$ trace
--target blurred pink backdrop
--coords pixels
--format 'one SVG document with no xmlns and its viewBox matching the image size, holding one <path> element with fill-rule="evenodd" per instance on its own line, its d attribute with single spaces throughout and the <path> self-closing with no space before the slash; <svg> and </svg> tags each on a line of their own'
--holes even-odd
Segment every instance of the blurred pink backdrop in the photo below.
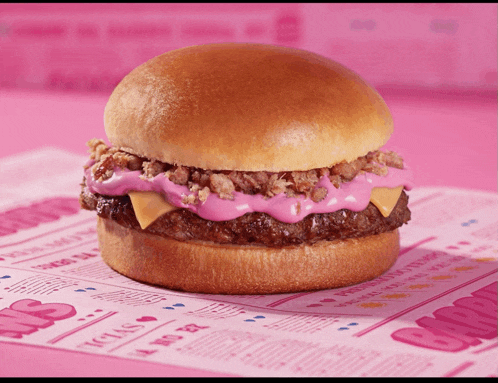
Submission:
<svg viewBox="0 0 498 383">
<path fill-rule="evenodd" d="M 286 3 L 268 4 L 263 3 L 229 4 L 190 3 L 176 4 L 29 4 L 0 4 L 0 87 L 9 87 L 109 92 L 123 76 L 136 66 L 161 53 L 188 45 L 226 41 L 258 42 L 299 47 L 333 58 L 356 71 L 375 86 L 381 88 L 421 88 L 484 91 L 497 91 L 497 4 L 428 3 L 414 4 L 312 4 Z"/>
</svg>

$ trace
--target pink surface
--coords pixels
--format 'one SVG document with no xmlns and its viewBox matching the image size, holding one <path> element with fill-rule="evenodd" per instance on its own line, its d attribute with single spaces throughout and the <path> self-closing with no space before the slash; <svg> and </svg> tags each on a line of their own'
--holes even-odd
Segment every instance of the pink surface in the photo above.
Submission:
<svg viewBox="0 0 498 383">
<path fill-rule="evenodd" d="M 0 4 L 0 130 L 0 158 L 45 146 L 55 146 L 77 153 L 86 154 L 85 142 L 94 137 L 104 138 L 103 110 L 111 89 L 133 67 L 156 55 L 181 46 L 218 41 L 248 41 L 297 46 L 329 56 L 349 66 L 379 88 L 391 110 L 396 130 L 386 148 L 399 151 L 414 171 L 416 186 L 447 186 L 497 191 L 497 70 L 496 4 L 278 4 Z M 212 376 L 211 372 L 171 366 L 0 342 L 0 376 Z M 425 92 L 414 92 L 422 87 Z"/>
</svg>

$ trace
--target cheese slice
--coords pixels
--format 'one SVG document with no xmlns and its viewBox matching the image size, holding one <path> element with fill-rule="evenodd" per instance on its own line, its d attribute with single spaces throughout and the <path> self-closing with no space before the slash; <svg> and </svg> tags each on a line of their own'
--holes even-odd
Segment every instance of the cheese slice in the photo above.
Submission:
<svg viewBox="0 0 498 383">
<path fill-rule="evenodd" d="M 387 188 L 383 187 L 373 188 L 371 192 L 370 200 L 379 210 L 384 217 L 388 217 L 391 213 L 395 206 L 400 196 L 404 186 L 399 186 L 395 188 Z"/>
<path fill-rule="evenodd" d="M 179 208 L 168 203 L 160 193 L 154 192 L 144 192 L 136 191 L 128 193 L 130 197 L 137 219 L 142 229 L 146 228 L 162 215 Z M 387 188 L 381 187 L 372 189 L 371 193 L 370 200 L 379 210 L 384 217 L 388 217 L 394 208 L 403 190 L 403 185 L 395 188 Z"/>
<path fill-rule="evenodd" d="M 149 192 L 135 191 L 128 193 L 130 197 L 136 217 L 142 229 L 146 228 L 153 222 L 162 215 L 168 212 L 178 209 L 178 207 L 174 206 L 167 202 L 161 194 L 156 192 Z"/>
</svg>

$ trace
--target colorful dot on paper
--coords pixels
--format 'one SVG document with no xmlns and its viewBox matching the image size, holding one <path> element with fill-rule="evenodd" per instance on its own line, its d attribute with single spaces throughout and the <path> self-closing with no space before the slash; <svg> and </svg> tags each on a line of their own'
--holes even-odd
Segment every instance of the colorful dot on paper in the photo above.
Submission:
<svg viewBox="0 0 498 383">
<path fill-rule="evenodd" d="M 86 287 L 88 288 L 82 289 L 73 290 L 76 292 L 86 292 L 88 290 L 95 290 L 97 289 L 90 287 Z"/>
<path fill-rule="evenodd" d="M 339 331 L 350 330 L 348 329 L 352 326 L 356 326 L 359 324 L 356 322 L 352 322 L 348 324 L 346 328 L 346 326 L 339 327 L 338 330 Z"/>
<path fill-rule="evenodd" d="M 136 319 L 137 322 L 142 322 L 157 321 L 157 318 L 150 316 L 143 316 L 141 317 Z"/>
<path fill-rule="evenodd" d="M 436 276 L 431 277 L 432 280 L 446 280 L 451 279 L 456 277 L 453 275 L 438 275 Z"/>
<path fill-rule="evenodd" d="M 411 285 L 407 287 L 410 289 L 422 289 L 427 288 L 433 286 L 432 284 L 414 284 L 416 285 Z"/>
<path fill-rule="evenodd" d="M 258 319 L 265 319 L 265 316 L 260 315 L 256 315 L 258 316 L 255 316 L 251 319 L 246 319 L 243 321 L 248 322 L 255 322 L 257 318 Z"/>
<path fill-rule="evenodd" d="M 387 294 L 382 296 L 383 298 L 392 299 L 396 299 L 409 297 L 409 294 L 399 293 L 394 293 L 392 294 Z"/>
<path fill-rule="evenodd" d="M 177 307 L 185 307 L 185 305 L 181 303 L 176 303 L 171 306 L 163 307 L 162 307 L 163 309 L 174 310 L 176 306 Z"/>
<path fill-rule="evenodd" d="M 496 258 L 492 257 L 482 257 L 484 258 L 479 258 L 473 260 L 476 262 L 491 262 L 496 260 Z"/>
</svg>

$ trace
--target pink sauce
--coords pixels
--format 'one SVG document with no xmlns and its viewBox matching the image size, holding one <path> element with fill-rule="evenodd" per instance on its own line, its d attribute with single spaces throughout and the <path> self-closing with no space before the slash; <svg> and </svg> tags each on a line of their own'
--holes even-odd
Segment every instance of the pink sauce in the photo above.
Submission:
<svg viewBox="0 0 498 383">
<path fill-rule="evenodd" d="M 204 203 L 192 204 L 182 204 L 182 196 L 193 194 L 186 186 L 174 184 L 162 173 L 153 178 L 145 180 L 140 178 L 141 171 L 133 171 L 116 168 L 112 177 L 102 182 L 96 182 L 89 167 L 85 172 L 87 186 L 92 193 L 98 193 L 104 195 L 124 195 L 131 191 L 155 191 L 163 194 L 169 203 L 180 208 L 185 208 L 205 219 L 215 221 L 231 220 L 251 212 L 263 212 L 282 222 L 293 223 L 300 221 L 309 214 L 334 212 L 343 209 L 358 211 L 364 210 L 369 203 L 371 191 L 374 187 L 382 187 L 393 188 L 402 185 L 409 191 L 413 187 L 412 172 L 408 168 L 402 169 L 390 168 L 387 176 L 380 176 L 370 173 L 360 174 L 351 181 L 342 184 L 338 190 L 332 185 L 327 175 L 318 182 L 317 187 L 325 187 L 328 191 L 327 196 L 321 201 L 317 203 L 303 197 L 297 198 L 289 198 L 283 193 L 267 199 L 260 195 L 247 195 L 240 192 L 234 192 L 234 200 L 224 200 L 212 192 Z M 93 161 L 86 165 L 92 165 Z"/>
</svg>

